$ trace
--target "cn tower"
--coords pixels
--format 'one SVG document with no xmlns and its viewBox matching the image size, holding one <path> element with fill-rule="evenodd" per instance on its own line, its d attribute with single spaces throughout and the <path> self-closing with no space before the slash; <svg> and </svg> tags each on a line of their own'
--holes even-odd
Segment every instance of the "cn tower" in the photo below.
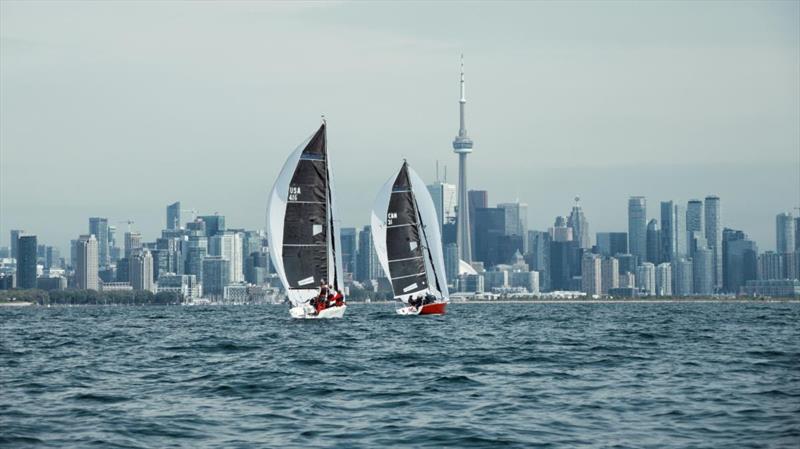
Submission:
<svg viewBox="0 0 800 449">
<path fill-rule="evenodd" d="M 460 98 L 459 102 L 460 114 L 460 126 L 459 131 L 453 142 L 453 147 L 454 151 L 459 157 L 458 207 L 457 212 L 457 239 L 459 255 L 459 259 L 468 262 L 472 262 L 469 207 L 467 183 L 467 155 L 472 152 L 473 142 L 467 135 L 465 123 L 465 105 L 466 105 L 463 60 L 463 53 L 461 59 L 460 90 Z"/>
</svg>

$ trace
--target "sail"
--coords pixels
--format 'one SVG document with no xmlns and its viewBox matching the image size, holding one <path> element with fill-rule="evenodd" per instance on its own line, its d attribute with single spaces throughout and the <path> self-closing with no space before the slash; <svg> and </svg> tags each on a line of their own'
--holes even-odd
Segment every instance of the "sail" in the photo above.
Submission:
<svg viewBox="0 0 800 449">
<path fill-rule="evenodd" d="M 371 219 L 373 239 L 378 258 L 384 271 L 390 279 L 395 297 L 407 302 L 410 295 L 424 291 L 429 291 L 446 297 L 448 295 L 444 273 L 441 242 L 433 203 L 422 179 L 405 163 L 398 174 L 387 182 L 379 192 L 374 205 Z M 426 225 L 426 220 L 430 220 L 431 226 Z"/>
<path fill-rule="evenodd" d="M 423 180 L 411 167 L 407 166 L 412 188 L 417 205 L 424 238 L 426 243 L 425 247 L 429 253 L 426 261 L 432 266 L 429 270 L 431 288 L 434 294 L 438 291 L 440 297 L 449 298 L 447 283 L 442 242 L 438 218 L 433 200 L 427 187 Z"/>
<path fill-rule="evenodd" d="M 317 294 L 320 281 L 340 283 L 342 277 L 336 276 L 337 266 L 336 257 L 331 255 L 338 235 L 333 225 L 330 204 L 332 197 L 329 185 L 329 174 L 326 144 L 326 128 L 324 123 L 315 134 L 308 139 L 290 155 L 279 174 L 271 193 L 268 208 L 268 234 L 270 254 L 274 265 L 292 303 L 296 305 L 304 302 Z"/>
</svg>

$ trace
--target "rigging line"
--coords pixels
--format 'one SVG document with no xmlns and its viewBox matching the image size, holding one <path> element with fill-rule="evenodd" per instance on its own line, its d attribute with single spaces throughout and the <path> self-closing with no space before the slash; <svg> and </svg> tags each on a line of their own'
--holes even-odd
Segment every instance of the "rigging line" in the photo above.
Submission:
<svg viewBox="0 0 800 449">
<path fill-rule="evenodd" d="M 441 295 L 442 290 L 439 281 L 438 276 L 433 258 L 429 248 L 429 243 L 422 218 L 419 210 L 419 206 L 415 196 L 412 190 L 412 197 L 414 201 L 417 210 L 416 210 L 420 226 L 422 229 L 424 239 L 426 244 L 424 246 L 428 254 L 436 285 L 436 287 Z"/>
</svg>

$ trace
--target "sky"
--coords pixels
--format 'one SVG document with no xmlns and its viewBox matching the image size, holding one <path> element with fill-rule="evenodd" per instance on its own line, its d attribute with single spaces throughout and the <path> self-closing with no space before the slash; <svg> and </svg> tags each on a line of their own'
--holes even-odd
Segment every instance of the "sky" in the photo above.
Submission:
<svg viewBox="0 0 800 449">
<path fill-rule="evenodd" d="M 23 229 L 68 252 L 68 241 L 88 231 L 88 216 L 105 216 L 124 233 L 127 220 L 150 241 L 165 227 L 165 206 L 179 199 L 184 209 L 225 215 L 228 227 L 264 229 L 267 194 L 288 153 L 318 128 L 323 113 L 329 124 L 329 149 L 343 227 L 367 225 L 374 194 L 406 158 L 425 180 L 434 181 L 437 160 L 453 184 L 457 179 L 457 158 L 451 148 L 458 130 L 459 58 L 464 53 L 467 88 L 467 129 L 476 146 L 469 158 L 469 188 L 488 190 L 490 204 L 519 200 L 529 205 L 529 229 L 547 229 L 579 196 L 592 232 L 627 230 L 627 197 L 646 195 L 649 218 L 659 218 L 659 203 L 720 195 L 723 226 L 744 230 L 766 251 L 775 247 L 775 214 L 800 207 L 800 2 L 405 2 L 399 3 L 155 2 L 20 2 L 0 1 L 0 245 L 8 245 L 9 229 Z"/>
</svg>

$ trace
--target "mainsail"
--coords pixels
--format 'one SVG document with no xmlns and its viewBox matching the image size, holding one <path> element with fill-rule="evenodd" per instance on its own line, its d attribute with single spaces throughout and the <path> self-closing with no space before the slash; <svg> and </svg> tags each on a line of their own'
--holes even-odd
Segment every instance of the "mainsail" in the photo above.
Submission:
<svg viewBox="0 0 800 449">
<path fill-rule="evenodd" d="M 273 263 L 292 303 L 298 305 L 317 295 L 320 282 L 324 280 L 339 291 L 342 283 L 341 262 L 338 228 L 334 221 L 333 192 L 327 150 L 326 126 L 324 122 L 317 132 L 303 143 L 290 155 L 279 174 L 271 193 L 267 211 L 269 248 Z"/>
<path fill-rule="evenodd" d="M 380 263 L 391 282 L 395 297 L 405 302 L 413 295 L 422 292 L 429 292 L 439 297 L 445 298 L 449 296 L 444 268 L 442 246 L 437 217 L 432 199 L 422 179 L 404 162 L 398 174 L 387 181 L 376 198 L 371 220 L 373 241 Z"/>
</svg>

